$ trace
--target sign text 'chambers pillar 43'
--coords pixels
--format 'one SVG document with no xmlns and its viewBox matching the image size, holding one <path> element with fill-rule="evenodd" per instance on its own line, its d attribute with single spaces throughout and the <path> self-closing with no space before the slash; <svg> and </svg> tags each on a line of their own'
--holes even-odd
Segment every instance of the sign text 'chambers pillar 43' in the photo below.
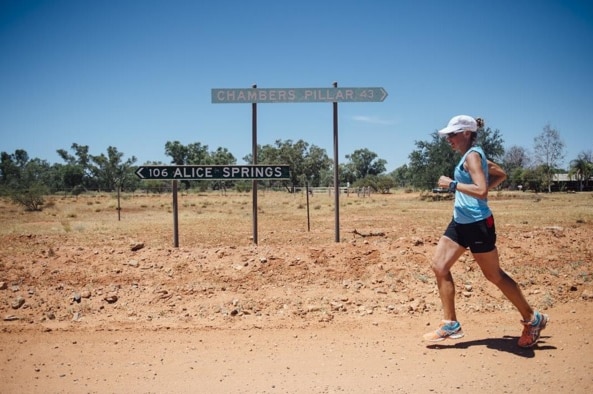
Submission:
<svg viewBox="0 0 593 394">
<path fill-rule="evenodd" d="M 140 166 L 135 172 L 138 177 L 142 179 L 173 180 L 243 180 L 266 179 L 290 179 L 290 167 L 286 165 L 215 165 L 211 166 L 197 165 L 180 165 L 178 166 Z"/>
<path fill-rule="evenodd" d="M 325 102 L 383 102 L 387 96 L 386 90 L 381 87 L 371 87 L 339 88 L 274 88 L 230 89 L 211 89 L 212 103 L 302 103 Z"/>
</svg>

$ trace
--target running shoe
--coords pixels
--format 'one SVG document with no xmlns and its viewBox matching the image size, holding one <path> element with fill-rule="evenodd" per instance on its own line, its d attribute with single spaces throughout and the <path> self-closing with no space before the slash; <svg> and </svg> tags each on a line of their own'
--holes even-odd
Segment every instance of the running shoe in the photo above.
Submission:
<svg viewBox="0 0 593 394">
<path fill-rule="evenodd" d="M 546 328 L 549 319 L 548 315 L 540 313 L 536 311 L 534 313 L 534 317 L 530 322 L 521 321 L 524 327 L 522 334 L 518 341 L 518 346 L 525 348 L 529 348 L 534 346 L 540 338 L 541 331 Z"/>
<path fill-rule="evenodd" d="M 426 334 L 423 336 L 424 340 L 432 342 L 437 342 L 442 341 L 448 338 L 455 339 L 460 338 L 464 336 L 460 323 L 457 321 L 449 321 L 443 320 L 441 324 L 437 330 Z"/>
</svg>

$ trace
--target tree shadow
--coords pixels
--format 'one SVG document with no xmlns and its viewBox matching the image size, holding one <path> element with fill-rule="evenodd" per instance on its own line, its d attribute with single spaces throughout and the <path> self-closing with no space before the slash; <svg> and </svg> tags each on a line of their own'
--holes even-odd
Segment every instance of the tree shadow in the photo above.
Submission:
<svg viewBox="0 0 593 394">
<path fill-rule="evenodd" d="M 445 349 L 467 349 L 476 346 L 486 346 L 487 348 L 514 354 L 514 355 L 526 358 L 533 358 L 535 355 L 535 350 L 553 350 L 558 349 L 552 345 L 547 345 L 545 339 L 550 338 L 550 336 L 541 336 L 537 344 L 531 348 L 520 348 L 517 344 L 519 337 L 506 335 L 501 338 L 490 338 L 468 341 L 461 341 L 451 344 L 446 344 L 440 343 L 427 345 L 427 348 L 436 350 Z"/>
</svg>

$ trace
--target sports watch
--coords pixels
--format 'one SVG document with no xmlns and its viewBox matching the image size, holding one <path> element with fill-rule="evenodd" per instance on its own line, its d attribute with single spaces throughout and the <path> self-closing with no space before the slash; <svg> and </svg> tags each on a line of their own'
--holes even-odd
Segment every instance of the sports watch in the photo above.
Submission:
<svg viewBox="0 0 593 394">
<path fill-rule="evenodd" d="M 451 181 L 449 185 L 448 190 L 450 193 L 454 193 L 456 190 L 458 182 L 454 180 L 452 181 Z"/>
</svg>

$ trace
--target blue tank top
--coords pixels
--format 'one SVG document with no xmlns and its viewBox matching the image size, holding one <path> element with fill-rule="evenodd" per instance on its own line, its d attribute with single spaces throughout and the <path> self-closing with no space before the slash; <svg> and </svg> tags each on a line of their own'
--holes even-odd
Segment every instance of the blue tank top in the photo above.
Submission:
<svg viewBox="0 0 593 394">
<path fill-rule="evenodd" d="M 454 213 L 454 221 L 461 224 L 465 224 L 477 222 L 485 219 L 492 215 L 487 199 L 479 199 L 457 191 L 455 192 Z M 488 183 L 488 166 L 486 157 L 481 147 L 476 146 L 469 149 L 463 156 L 455 168 L 454 175 L 454 179 L 461 184 L 469 184 L 473 183 L 470 174 L 464 169 L 463 165 L 469 152 L 475 152 L 479 153 L 481 157 L 482 169 L 486 177 Z"/>
</svg>

